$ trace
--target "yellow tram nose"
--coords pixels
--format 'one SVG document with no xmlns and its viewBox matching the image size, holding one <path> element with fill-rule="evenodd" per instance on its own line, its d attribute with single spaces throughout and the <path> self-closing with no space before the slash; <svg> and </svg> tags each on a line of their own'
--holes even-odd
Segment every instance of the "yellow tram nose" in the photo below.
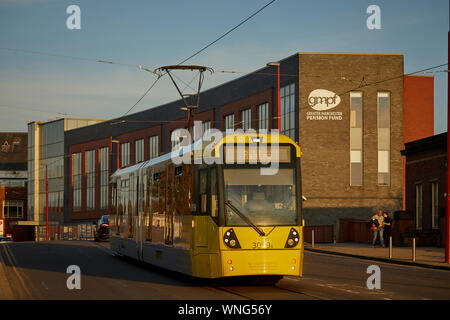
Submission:
<svg viewBox="0 0 450 320">
<path fill-rule="evenodd" d="M 302 254 L 302 249 L 297 249 L 295 250 L 244 250 L 228 251 L 222 252 L 222 262 L 223 276 L 234 276 L 257 275 L 285 275 L 302 276 L 301 264 Z"/>
<path fill-rule="evenodd" d="M 221 262 L 223 272 L 223 276 L 271 275 L 285 275 L 302 276 L 303 247 L 302 228 L 297 226 L 295 227 L 283 226 L 275 227 L 271 227 L 263 227 L 264 236 L 259 235 L 252 228 L 246 227 L 237 227 L 229 228 L 225 227 L 222 229 Z"/>
</svg>

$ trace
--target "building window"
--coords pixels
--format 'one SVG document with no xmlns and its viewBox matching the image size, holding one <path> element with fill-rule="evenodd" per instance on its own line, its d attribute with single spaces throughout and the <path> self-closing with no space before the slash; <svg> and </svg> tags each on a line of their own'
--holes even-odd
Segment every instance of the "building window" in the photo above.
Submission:
<svg viewBox="0 0 450 320">
<path fill-rule="evenodd" d="M 247 130 L 251 128 L 251 110 L 250 108 L 241 111 L 241 121 L 242 125 L 241 126 L 243 130 Z"/>
<path fill-rule="evenodd" d="M 88 210 L 91 210 L 95 209 L 95 150 L 91 150 L 86 152 L 86 177 L 87 181 L 86 198 L 86 205 Z"/>
<path fill-rule="evenodd" d="M 202 122 L 202 133 L 204 134 L 206 131 L 211 129 L 211 121 L 204 121 L 206 122 Z"/>
<path fill-rule="evenodd" d="M 422 184 L 416 184 L 415 197 L 416 204 L 415 205 L 416 228 L 417 229 L 422 229 L 423 209 L 422 205 L 423 201 L 422 196 Z"/>
<path fill-rule="evenodd" d="M 234 131 L 234 114 L 230 114 L 230 115 L 225 116 L 224 120 L 225 122 L 225 131 L 230 130 L 230 131 Z"/>
<path fill-rule="evenodd" d="M 81 162 L 82 154 L 80 153 L 74 153 L 72 157 L 73 177 L 73 211 L 80 211 L 81 209 Z"/>
<path fill-rule="evenodd" d="M 362 93 L 361 92 L 351 92 L 350 95 L 350 186 L 363 186 L 363 118 Z"/>
<path fill-rule="evenodd" d="M 193 137 L 192 135 L 193 141 L 194 141 L 202 138 L 206 131 L 210 130 L 211 128 L 211 121 L 205 121 L 201 123 L 201 130 L 197 130 L 199 126 L 194 125 L 193 128 Z"/>
<path fill-rule="evenodd" d="M 158 140 L 158 136 L 152 136 L 150 137 L 149 138 L 149 159 L 152 159 L 158 157 L 158 146 L 159 148 Z"/>
<path fill-rule="evenodd" d="M 281 115 L 281 128 L 280 132 L 295 141 L 295 83 L 294 83 L 280 89 Z"/>
<path fill-rule="evenodd" d="M 135 141 L 135 163 L 138 163 L 144 161 L 144 139 L 140 139 Z"/>
<path fill-rule="evenodd" d="M 184 140 L 188 139 L 187 138 L 183 133 L 182 127 L 178 129 L 176 129 L 171 132 L 171 137 L 172 151 L 177 150 L 182 148 L 186 142 Z"/>
<path fill-rule="evenodd" d="M 432 212 L 432 228 L 437 229 L 439 228 L 439 183 L 438 181 L 434 181 L 432 182 L 431 183 L 431 189 L 432 195 L 431 193 L 432 206 L 431 210 Z"/>
<path fill-rule="evenodd" d="M 128 166 L 130 163 L 130 144 L 128 141 L 127 143 L 123 143 L 120 147 L 121 149 L 120 151 L 121 167 Z"/>
<path fill-rule="evenodd" d="M 378 93 L 378 185 L 390 185 L 390 97 L 389 93 Z"/>
<path fill-rule="evenodd" d="M 4 205 L 4 213 L 3 211 L 4 218 L 18 219 L 22 219 L 23 217 L 23 201 L 21 200 L 5 200 Z"/>
<path fill-rule="evenodd" d="M 108 192 L 109 164 L 109 147 L 105 147 L 100 149 L 100 207 L 103 211 L 104 210 L 108 209 Z"/>
<path fill-rule="evenodd" d="M 268 130 L 269 128 L 269 104 L 267 103 L 263 103 L 265 104 L 258 105 L 258 130 Z"/>
</svg>

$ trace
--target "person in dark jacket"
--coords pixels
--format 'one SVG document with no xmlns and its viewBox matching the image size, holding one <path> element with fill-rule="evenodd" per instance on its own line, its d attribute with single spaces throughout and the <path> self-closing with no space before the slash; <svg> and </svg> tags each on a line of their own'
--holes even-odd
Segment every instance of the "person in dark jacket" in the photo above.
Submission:
<svg viewBox="0 0 450 320">
<path fill-rule="evenodd" d="M 379 213 L 375 215 L 371 218 L 371 224 L 374 223 L 371 229 L 373 233 L 372 247 L 375 247 L 375 244 L 377 239 L 378 233 L 379 235 L 380 241 L 380 245 L 385 248 L 383 234 L 384 228 L 383 230 L 384 219 L 383 212 L 381 209 L 377 212 Z"/>
<path fill-rule="evenodd" d="M 384 219 L 384 230 L 383 234 L 385 242 L 385 243 L 389 244 L 389 237 L 391 236 L 392 220 L 387 212 L 385 212 L 383 213 Z"/>
</svg>

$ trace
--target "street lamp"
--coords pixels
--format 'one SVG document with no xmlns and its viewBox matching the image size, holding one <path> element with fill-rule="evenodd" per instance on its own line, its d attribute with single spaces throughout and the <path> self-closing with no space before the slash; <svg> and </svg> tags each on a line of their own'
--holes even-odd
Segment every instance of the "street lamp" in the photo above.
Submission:
<svg viewBox="0 0 450 320">
<path fill-rule="evenodd" d="M 111 143 L 116 143 L 117 145 L 117 157 L 116 162 L 117 160 L 116 169 L 117 170 L 118 170 L 120 165 L 119 156 L 119 149 L 120 141 L 116 140 L 111 140 Z"/>
<path fill-rule="evenodd" d="M 277 125 L 278 131 L 280 134 L 281 126 L 281 110 L 280 93 L 280 63 L 276 62 L 271 62 L 267 63 L 267 66 L 276 66 L 277 68 L 277 81 L 278 85 L 277 96 Z"/>
</svg>

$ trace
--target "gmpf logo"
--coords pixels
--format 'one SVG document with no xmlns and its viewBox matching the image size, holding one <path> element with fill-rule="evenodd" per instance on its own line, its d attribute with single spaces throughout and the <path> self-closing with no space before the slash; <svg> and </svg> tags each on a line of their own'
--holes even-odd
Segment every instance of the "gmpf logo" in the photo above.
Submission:
<svg viewBox="0 0 450 320">
<path fill-rule="evenodd" d="M 323 111 L 328 110 L 334 108 L 340 104 L 341 98 L 335 93 L 331 91 L 323 89 L 317 89 L 312 91 L 309 95 L 308 100 L 308 104 L 315 110 L 319 111 Z"/>
</svg>

